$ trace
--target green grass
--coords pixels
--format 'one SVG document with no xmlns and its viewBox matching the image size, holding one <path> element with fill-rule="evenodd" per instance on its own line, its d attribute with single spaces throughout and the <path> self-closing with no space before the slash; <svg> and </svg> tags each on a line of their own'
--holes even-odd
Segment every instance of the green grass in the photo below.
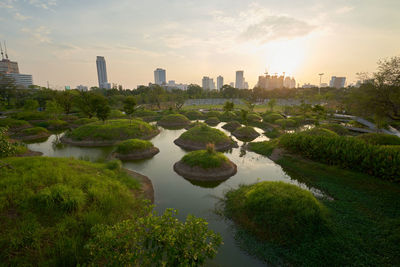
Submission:
<svg viewBox="0 0 400 267">
<path fill-rule="evenodd" d="M 140 109 L 135 111 L 134 116 L 139 117 L 156 116 L 158 115 L 157 112 L 151 110 L 145 109 Z"/>
<path fill-rule="evenodd" d="M 22 120 L 18 120 L 10 118 L 3 118 L 5 119 L 0 119 L 0 127 L 6 127 L 6 126 L 12 129 L 13 128 L 28 127 L 30 126 L 29 122 Z"/>
<path fill-rule="evenodd" d="M 271 139 L 279 137 L 281 134 L 282 133 L 278 130 L 274 128 L 272 130 L 266 131 L 265 130 L 264 135 Z"/>
<path fill-rule="evenodd" d="M 206 109 L 211 110 L 215 109 L 219 110 L 223 110 L 223 104 L 219 105 L 196 105 L 186 106 L 186 105 L 182 108 L 185 110 L 193 110 Z M 256 105 L 254 108 L 254 112 L 258 112 L 263 113 L 269 110 L 269 109 L 266 104 L 262 104 L 260 105 Z M 235 104 L 234 108 L 237 109 L 245 109 L 249 108 L 247 106 L 243 104 L 239 105 Z M 274 107 L 275 112 L 276 111 L 283 111 L 285 107 L 281 106 L 278 105 Z"/>
<path fill-rule="evenodd" d="M 219 121 L 218 117 L 208 117 L 205 121 L 205 123 L 210 124 L 208 125 L 214 126 L 220 123 L 220 119 Z"/>
<path fill-rule="evenodd" d="M 247 116 L 247 120 L 250 122 L 258 122 L 262 121 L 262 117 L 257 114 L 253 113 L 252 113 Z"/>
<path fill-rule="evenodd" d="M 277 162 L 290 177 L 311 187 L 319 189 L 334 199 L 333 201 L 326 199 L 321 200 L 329 215 L 328 232 L 323 235 L 309 236 L 303 239 L 301 243 L 295 245 L 285 246 L 276 245 L 269 242 L 261 242 L 253 235 L 239 227 L 236 237 L 241 247 L 250 253 L 274 265 L 283 266 L 397 266 L 400 261 L 400 204 L 399 196 L 400 192 L 400 186 L 374 178 L 364 174 L 344 170 L 331 166 L 289 157 L 285 157 Z"/>
<path fill-rule="evenodd" d="M 33 264 L 40 266 L 73 266 L 86 261 L 89 256 L 83 245 L 91 236 L 91 228 L 98 224 L 110 225 L 135 216 L 142 209 L 143 203 L 133 195 L 132 191 L 140 188 L 139 182 L 117 168 L 105 165 L 63 158 L 33 157 L 29 158 L 7 158 L 2 160 L 11 165 L 12 169 L 2 168 L 0 178 L 0 260 L 3 264 L 13 266 L 29 266 Z"/>
<path fill-rule="evenodd" d="M 279 141 L 277 140 L 279 139 L 275 139 L 270 141 L 254 142 L 249 143 L 248 147 L 250 151 L 266 156 L 270 156 L 275 148 L 277 147 Z"/>
<path fill-rule="evenodd" d="M 275 120 L 275 122 L 274 123 L 282 127 L 283 128 L 288 128 L 286 127 L 292 128 L 297 126 L 297 124 L 295 120 L 289 118 L 287 119 L 279 119 Z"/>
<path fill-rule="evenodd" d="M 126 119 L 120 119 L 118 120 L 110 120 L 105 123 L 101 122 L 96 122 L 84 125 L 77 128 L 67 133 L 67 137 L 80 141 L 85 140 L 93 141 L 114 140 L 123 140 L 135 138 L 139 138 L 153 134 L 157 131 L 155 126 L 151 126 L 151 125 L 143 121 L 135 119 L 131 121 Z"/>
<path fill-rule="evenodd" d="M 31 128 L 28 128 L 21 131 L 21 134 L 24 136 L 35 135 L 43 133 L 48 133 L 48 130 L 42 127 L 35 127 Z"/>
<path fill-rule="evenodd" d="M 72 122 L 74 123 L 72 124 L 81 125 L 82 125 L 98 121 L 98 119 L 96 118 L 81 118 Z"/>
<path fill-rule="evenodd" d="M 231 142 L 231 139 L 223 132 L 217 129 L 210 127 L 206 125 L 199 125 L 194 127 L 183 133 L 180 137 L 184 140 L 198 142 L 206 144 L 211 143 L 217 144 L 222 143 Z"/>
<path fill-rule="evenodd" d="M 50 120 L 48 121 L 49 125 L 48 127 L 56 129 L 63 129 L 67 127 L 68 127 L 68 123 L 66 121 L 60 120 L 56 119 L 58 120 Z"/>
<path fill-rule="evenodd" d="M 367 143 L 369 144 L 376 145 L 388 145 L 392 146 L 396 145 L 400 145 L 400 138 L 394 135 L 385 134 L 381 133 L 369 133 L 365 134 L 362 134 L 355 137 L 356 138 L 362 140 Z"/>
<path fill-rule="evenodd" d="M 317 127 L 311 129 L 303 131 L 302 134 L 310 135 L 314 136 L 318 136 L 335 137 L 339 135 L 333 131 L 332 131 L 328 129 Z"/>
<path fill-rule="evenodd" d="M 191 120 L 203 119 L 202 118 L 204 117 L 202 113 L 196 110 L 190 110 L 186 112 L 185 111 L 185 116 Z"/>
<path fill-rule="evenodd" d="M 221 112 L 213 110 L 210 111 L 206 113 L 205 114 L 206 117 L 208 118 L 215 117 L 219 118 L 222 114 Z"/>
<path fill-rule="evenodd" d="M 153 147 L 153 144 L 149 141 L 137 139 L 128 139 L 118 144 L 116 148 L 116 152 L 122 154 L 128 154 L 133 152 L 145 150 L 150 148 Z"/>
<path fill-rule="evenodd" d="M 222 126 L 222 128 L 227 130 L 231 132 L 232 132 L 241 127 L 242 126 L 240 122 L 236 121 L 231 121 Z"/>
<path fill-rule="evenodd" d="M 281 115 L 277 113 L 268 113 L 264 115 L 263 118 L 264 121 L 272 123 L 279 119 L 283 119 L 285 118 Z"/>
<path fill-rule="evenodd" d="M 170 115 L 163 116 L 159 122 L 165 124 L 189 124 L 190 122 L 190 120 L 185 116 L 181 114 L 168 114 Z"/>
<path fill-rule="evenodd" d="M 199 166 L 205 169 L 211 168 L 215 168 L 219 167 L 224 163 L 229 161 L 227 157 L 222 153 L 218 152 L 211 152 L 211 153 L 206 150 L 200 150 L 196 151 L 190 152 L 183 157 L 182 160 L 184 163 L 192 167 L 195 166 Z"/>
<path fill-rule="evenodd" d="M 20 120 L 24 120 L 28 121 L 33 120 L 43 120 L 50 119 L 52 115 L 46 112 L 32 111 L 23 111 L 21 112 L 13 113 L 11 116 L 15 119 Z"/>
<path fill-rule="evenodd" d="M 259 136 L 258 132 L 252 127 L 250 126 L 244 126 L 235 130 L 233 133 L 238 139 L 239 137 L 237 136 L 240 136 L 241 139 L 248 140 L 252 140 Z"/>
<path fill-rule="evenodd" d="M 237 189 L 230 190 L 225 196 L 225 215 L 230 218 L 242 227 L 256 236 L 260 239 L 279 245 L 287 246 L 301 243 L 304 238 L 315 235 L 318 236 L 326 230 L 327 218 L 327 213 L 325 207 L 309 191 L 302 189 L 295 185 L 282 182 L 262 182 L 251 185 L 242 185 Z"/>
<path fill-rule="evenodd" d="M 319 126 L 322 128 L 324 128 L 332 131 L 338 134 L 339 135 L 343 136 L 348 135 L 350 134 L 349 130 L 348 130 L 343 126 L 339 124 L 329 123 L 331 124 L 323 124 Z"/>
</svg>

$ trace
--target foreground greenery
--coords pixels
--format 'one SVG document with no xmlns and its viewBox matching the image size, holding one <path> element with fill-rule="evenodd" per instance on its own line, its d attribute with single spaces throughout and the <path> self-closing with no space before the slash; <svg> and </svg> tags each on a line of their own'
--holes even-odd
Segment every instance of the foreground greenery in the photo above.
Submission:
<svg viewBox="0 0 400 267">
<path fill-rule="evenodd" d="M 61 158 L 31 157 L 33 158 L 6 158 L 2 160 L 8 166 L 2 166 L 0 175 L 0 260 L 2 264 L 14 266 L 25 266 L 33 264 L 41 266 L 75 266 L 79 265 L 104 266 L 138 265 L 143 266 L 200 266 L 206 259 L 214 257 L 221 240 L 220 236 L 208 230 L 207 224 L 204 220 L 189 216 L 184 224 L 177 220 L 174 211 L 167 211 L 162 217 L 151 213 L 151 208 L 141 197 L 137 190 L 141 187 L 139 182 L 121 170 L 120 162 L 116 161 L 104 164 Z"/>
<path fill-rule="evenodd" d="M 137 139 L 128 139 L 118 144 L 116 148 L 116 152 L 122 154 L 128 154 L 133 152 L 142 151 L 153 147 L 153 145 L 150 141 Z"/>
</svg>

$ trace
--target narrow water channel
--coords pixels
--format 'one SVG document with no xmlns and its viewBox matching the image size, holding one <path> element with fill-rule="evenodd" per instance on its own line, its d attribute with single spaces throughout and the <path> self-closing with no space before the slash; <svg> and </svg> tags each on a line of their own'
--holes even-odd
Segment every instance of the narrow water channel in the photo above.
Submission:
<svg viewBox="0 0 400 267">
<path fill-rule="evenodd" d="M 232 188 L 236 188 L 241 184 L 250 184 L 260 181 L 282 181 L 299 184 L 294 181 L 276 164 L 266 157 L 242 149 L 243 143 L 234 138 L 238 142 L 239 148 L 235 148 L 224 154 L 239 167 L 236 175 L 219 184 L 195 184 L 185 179 L 174 172 L 173 165 L 185 155 L 185 151 L 172 142 L 186 130 L 169 130 L 161 128 L 161 133 L 151 140 L 161 152 L 151 159 L 124 163 L 123 167 L 136 171 L 149 177 L 154 185 L 156 210 L 161 213 L 167 208 L 173 208 L 179 210 L 178 217 L 183 220 L 189 214 L 204 218 L 209 222 L 209 227 L 222 235 L 224 244 L 220 248 L 216 258 L 207 264 L 207 266 L 264 266 L 264 263 L 248 255 L 238 247 L 234 239 L 235 232 L 232 222 L 223 219 L 214 212 L 216 204 L 226 191 Z M 83 148 L 66 145 L 59 146 L 55 145 L 56 141 L 60 136 L 52 135 L 46 142 L 27 145 L 31 150 L 43 152 L 44 156 L 59 157 L 71 157 L 90 160 L 105 159 L 113 149 L 112 147 L 104 148 Z M 220 127 L 225 123 L 220 123 L 217 128 L 229 135 L 231 134 Z M 260 136 L 256 141 L 269 140 L 264 136 Z M 261 133 L 262 129 L 255 129 Z"/>
</svg>

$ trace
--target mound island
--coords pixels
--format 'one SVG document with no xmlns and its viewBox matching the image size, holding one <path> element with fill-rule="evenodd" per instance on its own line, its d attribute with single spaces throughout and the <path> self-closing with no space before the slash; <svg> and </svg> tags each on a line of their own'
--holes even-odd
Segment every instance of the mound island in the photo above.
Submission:
<svg viewBox="0 0 400 267">
<path fill-rule="evenodd" d="M 149 141 L 137 139 L 130 139 L 122 142 L 118 144 L 114 153 L 113 152 L 113 156 L 121 160 L 134 160 L 150 158 L 159 153 L 159 149 L 157 148 Z"/>
<path fill-rule="evenodd" d="M 135 119 L 131 120 L 125 119 L 120 119 L 116 120 L 110 120 L 105 123 L 98 121 L 81 126 L 67 133 L 60 139 L 64 143 L 79 146 L 93 147 L 98 146 L 111 146 L 124 140 L 136 138 L 143 139 L 149 139 L 157 135 L 159 131 L 156 126 L 153 126 L 141 120 Z"/>
<path fill-rule="evenodd" d="M 211 126 L 215 126 L 219 124 L 220 122 L 220 120 L 216 117 L 210 117 L 206 119 L 205 122 L 207 124 Z"/>
<path fill-rule="evenodd" d="M 174 127 L 172 128 L 179 127 L 184 127 L 190 124 L 190 120 L 185 116 L 181 114 L 172 114 L 162 117 L 161 119 L 157 124 L 164 127 Z"/>
<path fill-rule="evenodd" d="M 210 127 L 206 125 L 199 125 L 194 127 L 181 134 L 179 138 L 174 141 L 175 144 L 185 149 L 190 150 L 198 150 L 205 149 L 207 144 L 211 143 L 215 145 L 215 149 L 218 151 L 223 151 L 228 150 L 236 145 L 236 143 L 224 133 L 217 129 Z"/>
<path fill-rule="evenodd" d="M 45 141 L 51 135 L 49 131 L 46 129 L 42 127 L 33 127 L 31 128 L 27 128 L 17 132 L 17 133 L 12 136 L 12 138 L 26 142 L 32 142 Z"/>
<path fill-rule="evenodd" d="M 237 173 L 237 166 L 227 158 L 224 154 L 220 152 L 216 152 L 213 144 L 208 144 L 206 150 L 193 151 L 187 154 L 178 162 L 174 164 L 174 170 L 180 175 L 189 180 L 202 181 L 221 181 L 225 180 Z"/>
<path fill-rule="evenodd" d="M 208 125 L 203 122 L 197 121 L 193 122 L 192 122 L 184 128 L 187 130 L 188 130 L 196 126 L 202 125 L 206 125 L 206 126 Z"/>
<path fill-rule="evenodd" d="M 242 141 L 251 141 L 261 135 L 252 127 L 248 126 L 244 126 L 239 128 L 234 131 L 233 131 L 232 135 L 233 135 L 237 138 Z"/>
<path fill-rule="evenodd" d="M 231 121 L 222 126 L 222 128 L 230 132 L 232 132 L 241 127 L 243 125 L 237 121 Z"/>
</svg>

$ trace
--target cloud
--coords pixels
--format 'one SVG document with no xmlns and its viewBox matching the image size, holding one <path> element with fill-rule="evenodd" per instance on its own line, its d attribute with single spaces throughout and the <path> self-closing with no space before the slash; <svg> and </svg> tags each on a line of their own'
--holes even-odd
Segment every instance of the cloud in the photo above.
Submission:
<svg viewBox="0 0 400 267">
<path fill-rule="evenodd" d="M 32 17 L 26 16 L 25 16 L 21 14 L 18 12 L 16 12 L 14 16 L 15 19 L 20 21 L 24 21 L 31 18 Z"/>
<path fill-rule="evenodd" d="M 239 38 L 243 40 L 257 40 L 263 43 L 279 39 L 291 39 L 297 37 L 304 36 L 316 29 L 316 26 L 307 23 L 307 22 L 288 16 L 284 16 L 266 15 L 260 22 L 249 25 L 240 35 Z"/>
<path fill-rule="evenodd" d="M 0 8 L 11 9 L 15 8 L 14 7 L 13 2 L 15 1 L 13 0 L 3 0 L 5 1 L 0 1 Z"/>
<path fill-rule="evenodd" d="M 344 6 L 336 10 L 336 13 L 339 14 L 343 14 L 351 12 L 353 9 L 354 11 L 354 7 L 350 6 Z"/>
<path fill-rule="evenodd" d="M 20 29 L 22 30 L 20 31 L 27 33 L 33 37 L 34 39 L 40 43 L 45 43 L 49 44 L 53 42 L 49 36 L 51 34 L 51 30 L 45 26 L 41 26 L 35 29 L 27 28 Z"/>
<path fill-rule="evenodd" d="M 57 0 L 28 0 L 29 4 L 30 4 L 34 6 L 48 10 L 51 9 L 52 6 L 56 6 L 57 4 Z"/>
</svg>

